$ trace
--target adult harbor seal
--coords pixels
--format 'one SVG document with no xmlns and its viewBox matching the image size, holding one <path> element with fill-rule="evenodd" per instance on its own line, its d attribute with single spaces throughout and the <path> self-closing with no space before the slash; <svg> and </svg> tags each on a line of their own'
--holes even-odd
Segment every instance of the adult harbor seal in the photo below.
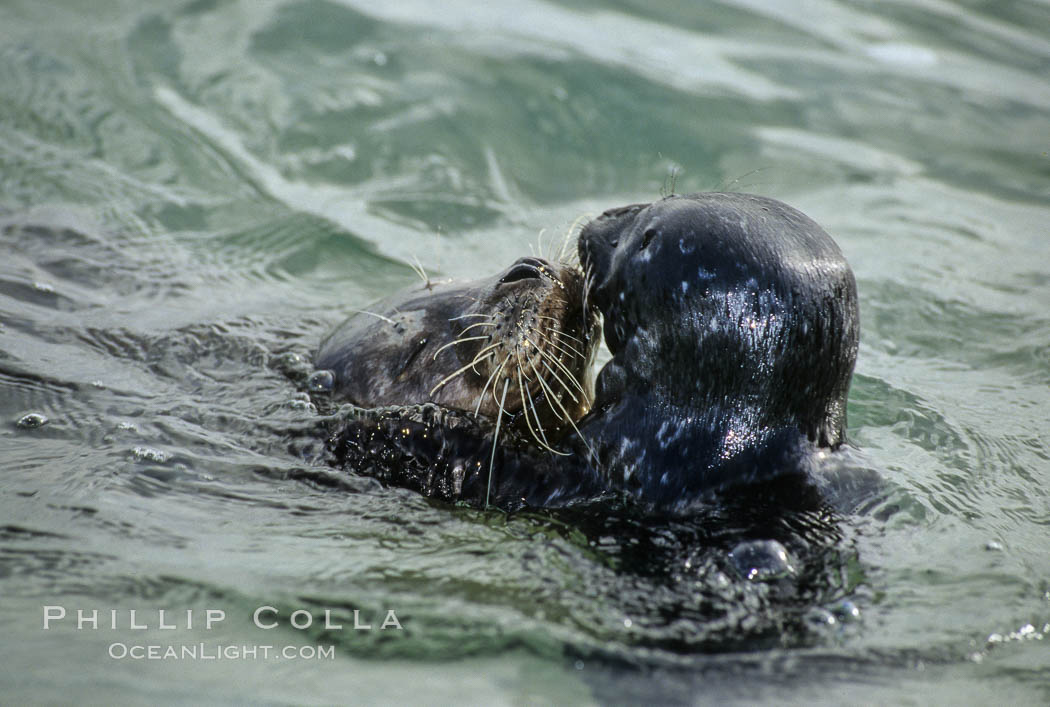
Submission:
<svg viewBox="0 0 1050 707">
<path fill-rule="evenodd" d="M 854 276 L 838 247 L 820 226 L 792 207 L 770 198 L 736 193 L 701 193 L 610 210 L 583 228 L 579 241 L 581 262 L 587 274 L 589 293 L 603 313 L 605 340 L 614 358 L 599 372 L 594 409 L 578 426 L 607 482 L 652 505 L 675 508 L 714 489 L 801 468 L 814 450 L 838 447 L 844 441 L 847 395 L 858 349 L 859 317 Z"/>
<path fill-rule="evenodd" d="M 617 493 L 658 512 L 681 512 L 730 486 L 768 480 L 785 473 L 805 473 L 825 449 L 836 449 L 844 440 L 846 397 L 857 353 L 859 331 L 856 289 L 852 272 L 832 238 L 804 214 L 776 200 L 746 194 L 701 193 L 609 210 L 583 228 L 578 245 L 589 297 L 603 313 L 605 340 L 613 356 L 598 375 L 594 405 L 557 447 L 564 456 L 553 456 L 517 442 L 495 445 L 491 431 L 452 412 L 427 408 L 404 408 L 345 419 L 328 444 L 337 463 L 352 470 L 389 470 L 404 483 L 436 497 L 494 500 L 505 507 L 562 505 L 601 493 Z M 455 435 L 455 444 L 444 444 L 447 435 Z"/>
<path fill-rule="evenodd" d="M 315 358 L 315 367 L 332 371 L 334 398 L 365 408 L 429 402 L 495 420 L 502 410 L 507 427 L 528 430 L 537 444 L 548 449 L 566 429 L 589 409 L 593 396 L 593 363 L 598 333 L 597 310 L 585 304 L 582 278 L 578 268 L 526 256 L 495 276 L 468 282 L 420 283 L 367 310 L 354 314 L 324 339 Z"/>
</svg>

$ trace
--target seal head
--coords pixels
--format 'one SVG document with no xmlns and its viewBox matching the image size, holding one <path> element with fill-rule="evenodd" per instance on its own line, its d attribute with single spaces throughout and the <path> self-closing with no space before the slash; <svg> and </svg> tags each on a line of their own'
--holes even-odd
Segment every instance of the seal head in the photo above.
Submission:
<svg viewBox="0 0 1050 707">
<path fill-rule="evenodd" d="M 665 507 L 703 491 L 739 481 L 757 480 L 773 470 L 794 467 L 806 448 L 836 448 L 844 441 L 847 395 L 857 353 L 859 332 L 855 279 L 839 248 L 823 229 L 802 213 L 778 201 L 745 193 L 700 193 L 609 210 L 583 228 L 578 245 L 591 297 L 603 313 L 605 340 L 614 358 L 599 372 L 594 410 L 580 423 L 581 435 L 588 439 L 602 473 L 642 498 Z"/>
<path fill-rule="evenodd" d="M 494 420 L 502 408 L 506 424 L 529 430 L 543 447 L 551 445 L 560 433 L 589 409 L 593 396 L 592 368 L 598 331 L 597 310 L 584 304 L 583 280 L 577 268 L 532 257 L 522 258 L 495 276 L 468 282 L 420 283 L 365 311 L 358 312 L 334 330 L 320 345 L 314 366 L 334 372 L 334 397 L 364 408 L 435 403 L 446 408 L 473 412 Z"/>
</svg>

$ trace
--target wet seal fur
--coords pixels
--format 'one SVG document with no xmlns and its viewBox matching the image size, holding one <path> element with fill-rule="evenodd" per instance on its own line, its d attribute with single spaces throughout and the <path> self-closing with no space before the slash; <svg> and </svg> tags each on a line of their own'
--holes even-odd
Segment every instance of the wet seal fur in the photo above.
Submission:
<svg viewBox="0 0 1050 707">
<path fill-rule="evenodd" d="M 614 357 L 599 374 L 595 407 L 579 426 L 608 482 L 655 506 L 672 507 L 712 489 L 769 476 L 772 471 L 798 469 L 816 449 L 837 449 L 845 439 L 846 401 L 858 349 L 859 317 L 854 276 L 837 245 L 821 227 L 796 209 L 769 198 L 735 193 L 702 193 L 610 210 L 583 228 L 578 245 L 591 296 L 603 313 L 605 340 Z"/>
<path fill-rule="evenodd" d="M 806 476 L 844 442 L 847 395 L 858 349 L 859 319 L 854 276 L 836 244 L 817 224 L 796 209 L 770 198 L 736 193 L 700 193 L 613 209 L 583 227 L 578 245 L 589 297 L 603 313 L 605 340 L 614 357 L 598 374 L 594 405 L 559 446 L 568 456 L 553 456 L 521 444 L 494 445 L 490 430 L 452 425 L 456 414 L 408 407 L 343 420 L 328 442 L 336 465 L 389 477 L 394 465 L 408 465 L 420 472 L 407 484 L 429 496 L 480 502 L 489 498 L 506 508 L 565 505 L 610 493 L 661 513 L 682 513 L 733 486 L 765 482 L 786 474 Z M 494 474 L 487 492 L 481 495 L 488 456 L 494 450 Z M 454 444 L 443 443 L 455 427 Z"/>
<path fill-rule="evenodd" d="M 589 409 L 593 398 L 593 364 L 598 333 L 597 311 L 585 303 L 582 275 L 576 267 L 527 256 L 493 277 L 467 282 L 423 282 L 347 319 L 324 339 L 315 358 L 316 368 L 331 371 L 333 398 L 365 408 L 411 404 L 433 403 L 494 421 L 502 409 L 507 428 L 528 430 L 538 445 L 546 448 Z"/>
</svg>

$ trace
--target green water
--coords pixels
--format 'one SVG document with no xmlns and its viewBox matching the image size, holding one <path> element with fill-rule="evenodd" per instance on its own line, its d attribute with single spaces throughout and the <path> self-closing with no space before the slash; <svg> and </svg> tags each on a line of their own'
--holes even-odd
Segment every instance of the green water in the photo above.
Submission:
<svg viewBox="0 0 1050 707">
<path fill-rule="evenodd" d="M 761 703 L 1046 704 L 1050 699 L 1050 7 L 1044 1 L 857 0 L 684 2 L 359 2 L 355 1 L 5 2 L 0 8 L 0 684 L 4 703 L 578 703 L 634 700 Z M 761 586 L 739 582 L 720 626 L 674 613 L 693 596 L 689 577 L 655 578 L 624 570 L 617 536 L 596 540 L 568 522 L 541 514 L 510 517 L 432 504 L 410 493 L 308 467 L 286 435 L 313 415 L 275 359 L 311 352 L 325 331 L 353 309 L 414 281 L 413 257 L 433 276 L 486 274 L 559 240 L 578 218 L 656 196 L 728 188 L 774 196 L 802 209 L 834 235 L 857 273 L 863 337 L 849 408 L 850 437 L 892 490 L 884 501 L 841 520 L 844 579 L 813 606 L 838 620 L 799 641 L 732 649 L 733 633 L 776 614 Z M 333 659 L 132 660 L 109 657 L 114 644 L 334 647 Z M 44 606 L 101 610 L 98 630 L 66 620 L 43 631 Z M 295 609 L 331 610 L 344 630 L 293 629 L 287 619 Z M 280 627 L 261 630 L 250 619 L 261 605 L 279 610 Z M 226 620 L 206 630 L 206 609 L 224 610 Z M 391 608 L 404 629 L 377 630 Z M 47 417 L 45 426 L 16 423 L 30 412 Z M 374 630 L 352 630 L 354 609 Z M 150 628 L 130 629 L 130 609 Z M 159 628 L 160 608 L 178 628 Z"/>
</svg>

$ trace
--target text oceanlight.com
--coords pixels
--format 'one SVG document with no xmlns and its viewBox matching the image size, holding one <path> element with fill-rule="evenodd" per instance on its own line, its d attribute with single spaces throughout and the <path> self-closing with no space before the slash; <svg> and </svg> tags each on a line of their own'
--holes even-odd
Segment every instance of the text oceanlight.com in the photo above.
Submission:
<svg viewBox="0 0 1050 707">
<path fill-rule="evenodd" d="M 109 657 L 116 660 L 271 660 L 279 659 L 290 660 L 335 660 L 335 646 L 287 646 L 279 647 L 271 645 L 207 645 L 203 643 L 188 645 L 129 644 L 117 642 L 110 644 L 108 651 Z"/>
</svg>

